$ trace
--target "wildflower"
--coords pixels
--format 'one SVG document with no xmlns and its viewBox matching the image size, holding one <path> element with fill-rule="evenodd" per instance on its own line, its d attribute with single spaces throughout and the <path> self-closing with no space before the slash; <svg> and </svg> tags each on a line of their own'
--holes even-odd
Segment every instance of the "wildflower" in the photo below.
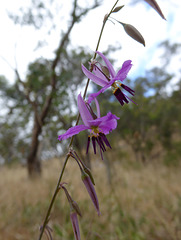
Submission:
<svg viewBox="0 0 181 240">
<path fill-rule="evenodd" d="M 116 73 L 112 65 L 108 59 L 101 53 L 97 51 L 97 53 L 101 56 L 104 61 L 106 65 L 107 66 L 101 66 L 103 65 L 99 63 L 100 67 L 98 66 L 98 62 L 94 60 L 91 64 L 91 66 L 93 69 L 93 73 L 86 69 L 84 65 L 82 65 L 82 69 L 85 75 L 97 84 L 103 87 L 101 90 L 96 93 L 90 94 L 88 101 L 89 104 L 95 97 L 96 97 L 101 93 L 105 91 L 107 88 L 112 87 L 112 89 L 113 93 L 120 103 L 122 105 L 129 102 L 128 99 L 132 101 L 133 102 L 130 98 L 123 93 L 120 88 L 121 87 L 132 95 L 134 96 L 134 90 L 123 84 L 122 82 L 126 77 L 128 73 L 132 66 L 131 61 L 132 60 L 128 60 L 124 62 L 121 69 Z"/>
<path fill-rule="evenodd" d="M 88 153 L 90 142 L 92 140 L 93 149 L 95 154 L 96 154 L 96 142 L 99 146 L 100 151 L 101 155 L 102 160 L 103 159 L 102 152 L 106 151 L 106 149 L 105 145 L 110 148 L 111 148 L 110 144 L 106 137 L 106 135 L 117 127 L 117 121 L 119 118 L 115 115 L 114 115 L 110 112 L 108 112 L 106 116 L 100 117 L 100 110 L 98 102 L 96 98 L 94 99 L 96 104 L 97 111 L 97 115 L 95 114 L 89 104 L 86 104 L 83 99 L 80 93 L 78 96 L 78 107 L 82 120 L 84 124 L 82 125 L 75 126 L 70 128 L 63 134 L 58 136 L 58 140 L 60 141 L 68 138 L 73 136 L 86 129 L 90 131 L 90 135 L 88 137 L 87 149 L 86 153 Z"/>
<path fill-rule="evenodd" d="M 98 214 L 99 215 L 100 215 L 99 204 L 95 189 L 90 177 L 89 176 L 86 172 L 82 171 L 82 180 L 86 188 L 93 203 L 95 207 Z"/>
</svg>

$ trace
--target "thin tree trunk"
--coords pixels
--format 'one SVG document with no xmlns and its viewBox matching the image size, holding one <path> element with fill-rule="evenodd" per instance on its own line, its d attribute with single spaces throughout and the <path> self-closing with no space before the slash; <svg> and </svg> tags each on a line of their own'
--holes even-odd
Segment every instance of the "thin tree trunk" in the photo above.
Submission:
<svg viewBox="0 0 181 240">
<path fill-rule="evenodd" d="M 42 131 L 42 127 L 37 121 L 35 117 L 34 124 L 32 135 L 32 139 L 30 149 L 29 156 L 28 154 L 27 161 L 28 173 L 29 177 L 34 178 L 36 176 L 40 176 L 41 174 L 41 163 L 40 159 L 38 155 L 39 140 L 38 138 Z"/>
<path fill-rule="evenodd" d="M 38 155 L 39 139 L 38 139 L 42 131 L 42 128 L 44 124 L 44 121 L 48 114 L 50 109 L 54 93 L 55 93 L 56 89 L 56 82 L 57 78 L 55 70 L 59 62 L 62 52 L 66 51 L 66 46 L 69 40 L 69 36 L 73 28 L 75 23 L 79 21 L 84 14 L 85 16 L 87 12 L 91 9 L 95 8 L 100 5 L 98 4 L 96 0 L 92 8 L 87 8 L 81 12 L 77 15 L 76 12 L 79 8 L 77 4 L 77 0 L 74 0 L 73 8 L 72 11 L 71 16 L 72 18 L 69 27 L 60 41 L 59 45 L 57 49 L 55 58 L 53 62 L 52 62 L 50 83 L 51 89 L 51 90 L 50 94 L 46 97 L 44 104 L 41 110 L 39 109 L 38 111 L 38 107 L 35 100 L 32 102 L 29 95 L 29 91 L 27 91 L 25 83 L 22 81 L 17 70 L 15 70 L 17 76 L 20 84 L 26 89 L 26 93 L 25 96 L 29 102 L 33 107 L 34 113 L 34 126 L 32 134 L 32 140 L 29 154 L 27 158 L 28 172 L 29 176 L 32 177 L 36 175 L 40 175 L 41 171 L 41 165 L 40 160 Z"/>
</svg>

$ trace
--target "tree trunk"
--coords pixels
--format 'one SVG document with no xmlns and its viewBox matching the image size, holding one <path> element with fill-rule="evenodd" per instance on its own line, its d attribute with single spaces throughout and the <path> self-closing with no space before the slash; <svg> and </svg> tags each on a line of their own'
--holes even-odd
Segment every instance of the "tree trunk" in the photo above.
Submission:
<svg viewBox="0 0 181 240">
<path fill-rule="evenodd" d="M 27 160 L 28 174 L 30 178 L 34 178 L 34 177 L 42 175 L 41 174 L 41 163 L 40 159 L 38 155 L 39 140 L 38 138 L 41 133 L 42 129 L 42 127 L 37 121 L 35 117 L 34 121 L 34 125 L 32 135 L 32 141 L 31 143 L 29 155 L 28 154 Z"/>
<path fill-rule="evenodd" d="M 67 30 L 60 41 L 59 45 L 56 51 L 56 55 L 55 58 L 52 63 L 51 70 L 50 84 L 51 88 L 50 94 L 47 96 L 41 110 L 38 108 L 37 101 L 31 101 L 30 95 L 30 91 L 26 89 L 26 85 L 21 79 L 17 70 L 15 71 L 18 78 L 19 82 L 23 87 L 24 88 L 26 93 L 25 96 L 28 101 L 32 106 L 34 111 L 34 126 L 32 134 L 32 140 L 29 154 L 27 158 L 28 173 L 30 177 L 34 177 L 34 175 L 40 175 L 41 171 L 41 164 L 38 155 L 39 140 L 38 138 L 42 132 L 42 128 L 44 124 L 44 121 L 49 112 L 54 94 L 56 91 L 56 82 L 57 78 L 56 73 L 56 68 L 59 62 L 61 54 L 65 51 L 66 51 L 67 44 L 69 41 L 69 36 L 74 26 L 74 24 L 80 20 L 82 16 L 86 15 L 89 10 L 95 8 L 99 6 L 99 5 L 96 0 L 94 4 L 91 8 L 87 8 L 84 10 L 80 11 L 79 15 L 76 13 L 79 8 L 78 3 L 77 5 L 77 0 L 74 0 L 73 8 L 72 11 L 71 16 L 72 18 L 69 26 Z"/>
</svg>

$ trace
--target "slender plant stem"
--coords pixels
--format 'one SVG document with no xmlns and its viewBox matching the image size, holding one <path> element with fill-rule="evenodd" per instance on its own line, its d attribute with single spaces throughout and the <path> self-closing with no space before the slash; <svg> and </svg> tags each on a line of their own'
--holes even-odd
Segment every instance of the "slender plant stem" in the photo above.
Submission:
<svg viewBox="0 0 181 240">
<path fill-rule="evenodd" d="M 55 200 L 60 188 L 60 184 L 63 176 L 66 165 L 70 156 L 71 155 L 67 154 L 62 168 L 61 173 L 58 180 L 57 185 L 50 203 L 49 207 L 47 211 L 46 217 L 45 217 L 43 225 L 42 225 L 39 237 L 39 240 L 41 240 L 43 234 L 46 226 L 48 222 L 51 211 L 52 208 L 55 201 Z M 95 52 L 93 58 L 93 60 L 96 59 L 97 54 L 96 51 L 98 50 L 100 43 L 104 28 L 108 18 L 115 7 L 119 0 L 116 1 L 116 2 L 109 13 L 105 17 L 102 26 L 99 36 Z M 88 79 L 86 84 L 83 96 L 83 99 L 85 99 L 87 92 L 90 80 L 91 79 Z M 74 138 L 74 136 L 72 136 L 70 141 L 68 149 L 72 146 Z M 78 125 L 80 118 L 80 112 L 77 117 L 77 120 L 75 126 Z"/>
</svg>

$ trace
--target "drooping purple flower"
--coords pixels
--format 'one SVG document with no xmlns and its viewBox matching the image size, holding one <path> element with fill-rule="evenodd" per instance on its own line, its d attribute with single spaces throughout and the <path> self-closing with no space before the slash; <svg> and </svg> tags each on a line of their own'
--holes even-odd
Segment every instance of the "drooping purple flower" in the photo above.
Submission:
<svg viewBox="0 0 181 240">
<path fill-rule="evenodd" d="M 99 204 L 95 189 L 90 177 L 89 176 L 88 174 L 83 171 L 82 172 L 82 180 L 86 188 L 93 203 L 98 214 L 99 215 L 100 215 Z"/>
<path fill-rule="evenodd" d="M 64 134 L 58 136 L 58 141 L 64 140 L 73 136 L 86 129 L 90 131 L 90 135 L 88 137 L 87 150 L 87 154 L 88 152 L 91 139 L 93 147 L 95 155 L 96 153 L 96 144 L 98 144 L 100 149 L 101 157 L 103 160 L 102 152 L 106 151 L 106 149 L 105 145 L 110 148 L 111 148 L 109 141 L 107 139 L 106 135 L 108 134 L 117 127 L 117 121 L 119 118 L 115 115 L 110 112 L 108 112 L 106 116 L 100 117 L 100 110 L 98 102 L 96 98 L 94 98 L 96 104 L 97 110 L 97 115 L 93 112 L 89 104 L 86 104 L 81 95 L 80 93 L 78 96 L 78 108 L 84 125 L 80 125 L 69 128 Z"/>
<path fill-rule="evenodd" d="M 75 240 L 80 240 L 81 239 L 80 236 L 79 225 L 76 211 L 74 209 L 72 212 L 71 210 L 70 217 L 71 220 L 74 233 Z"/>
<path fill-rule="evenodd" d="M 121 69 L 116 73 L 112 65 L 108 59 L 101 53 L 98 50 L 97 52 L 105 62 L 106 66 L 104 66 L 100 63 L 94 60 L 91 64 L 92 69 L 93 67 L 93 72 L 89 71 L 83 64 L 82 66 L 82 70 L 87 77 L 97 84 L 103 87 L 102 88 L 102 89 L 96 93 L 90 94 L 88 101 L 89 104 L 95 97 L 96 97 L 101 93 L 103 93 L 107 88 L 112 87 L 112 89 L 113 93 L 120 103 L 122 105 L 129 102 L 128 100 L 130 100 L 133 102 L 130 98 L 121 91 L 120 87 L 121 87 L 132 95 L 134 96 L 134 90 L 133 90 L 121 82 L 126 78 L 128 73 L 132 66 L 131 61 L 132 60 L 128 60 L 124 62 Z"/>
</svg>

